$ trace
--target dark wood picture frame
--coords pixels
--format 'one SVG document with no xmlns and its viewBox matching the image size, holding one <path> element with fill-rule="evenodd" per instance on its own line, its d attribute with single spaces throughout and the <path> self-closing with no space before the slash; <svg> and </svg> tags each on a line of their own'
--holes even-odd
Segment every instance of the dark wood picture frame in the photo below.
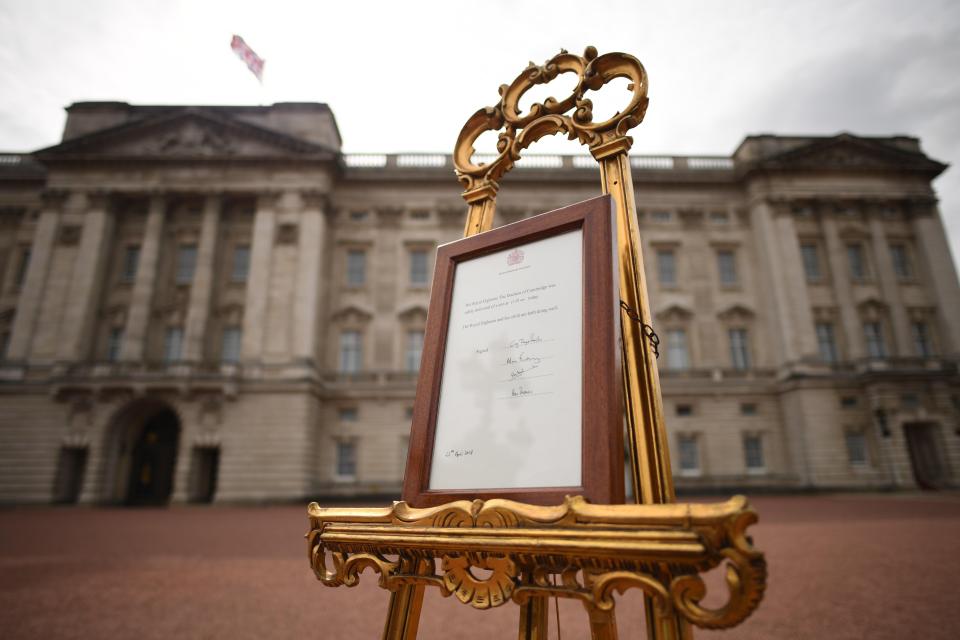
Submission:
<svg viewBox="0 0 960 640">
<path fill-rule="evenodd" d="M 503 498 L 535 504 L 561 504 L 567 495 L 583 495 L 588 501 L 599 504 L 621 504 L 625 500 L 622 397 L 621 383 L 617 246 L 613 202 L 608 194 L 440 246 L 438 250 L 411 430 L 403 488 L 403 500 L 416 507 L 433 506 L 460 499 L 480 499 Z M 572 231 L 582 229 L 583 265 L 581 440 L 581 485 L 575 486 L 462 490 L 430 490 L 429 484 L 451 305 L 457 264 L 468 260 Z"/>
</svg>

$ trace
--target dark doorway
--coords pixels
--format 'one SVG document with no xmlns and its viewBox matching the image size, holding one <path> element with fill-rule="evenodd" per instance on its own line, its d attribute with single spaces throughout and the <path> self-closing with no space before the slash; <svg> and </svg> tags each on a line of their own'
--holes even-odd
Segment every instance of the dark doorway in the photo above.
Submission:
<svg viewBox="0 0 960 640">
<path fill-rule="evenodd" d="M 65 447 L 60 450 L 58 466 L 54 485 L 53 502 L 61 504 L 77 504 L 81 491 L 88 457 L 88 451 L 86 447 Z"/>
<path fill-rule="evenodd" d="M 921 488 L 930 490 L 942 488 L 946 479 L 946 469 L 943 459 L 938 436 L 938 425 L 931 423 L 910 423 L 903 425 L 914 475 L 917 483 Z"/>
<path fill-rule="evenodd" d="M 193 454 L 193 474 L 190 498 L 192 502 L 203 503 L 212 503 L 216 490 L 220 453 L 219 447 L 196 447 Z"/>
<path fill-rule="evenodd" d="M 172 490 L 179 434 L 179 421 L 175 413 L 169 409 L 165 409 L 147 419 L 132 450 L 131 463 L 126 503 L 132 505 L 162 505 L 168 503 Z"/>
</svg>

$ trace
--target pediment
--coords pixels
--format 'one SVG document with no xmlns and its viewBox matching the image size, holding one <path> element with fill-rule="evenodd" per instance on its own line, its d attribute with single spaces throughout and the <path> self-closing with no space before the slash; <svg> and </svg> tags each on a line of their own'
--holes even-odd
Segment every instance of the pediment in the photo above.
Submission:
<svg viewBox="0 0 960 640">
<path fill-rule="evenodd" d="M 53 159 L 78 157 L 89 158 L 185 159 L 240 158 L 304 158 L 333 159 L 336 154 L 331 149 L 220 114 L 193 108 L 183 108 L 161 115 L 131 122 L 70 139 L 58 145 L 36 152 L 41 159 Z"/>
<path fill-rule="evenodd" d="M 373 314 L 372 310 L 355 305 L 348 305 L 338 310 L 331 315 L 331 319 L 336 322 L 347 323 L 361 323 L 369 321 L 373 318 Z"/>
<path fill-rule="evenodd" d="M 746 306 L 741 304 L 733 304 L 717 314 L 717 317 L 722 320 L 727 322 L 736 321 L 747 321 L 752 319 L 756 316 L 753 310 Z"/>
<path fill-rule="evenodd" d="M 861 312 L 865 312 L 873 310 L 880 312 L 885 311 L 888 307 L 887 303 L 877 297 L 871 296 L 858 302 L 857 307 Z"/>
<path fill-rule="evenodd" d="M 760 166 L 766 168 L 800 170 L 829 170 L 833 171 L 854 170 L 917 170 L 939 174 L 947 167 L 921 153 L 905 150 L 875 140 L 862 138 L 848 134 L 842 134 L 831 138 L 816 141 L 809 144 L 774 156 L 761 161 Z"/>
<path fill-rule="evenodd" d="M 425 322 L 427 315 L 427 309 L 421 305 L 411 305 L 399 311 L 397 315 L 403 321 L 409 322 L 418 321 Z"/>
<path fill-rule="evenodd" d="M 656 312 L 656 319 L 660 322 L 683 322 L 689 320 L 693 315 L 692 310 L 679 304 L 674 303 L 669 305 L 662 309 Z"/>
</svg>

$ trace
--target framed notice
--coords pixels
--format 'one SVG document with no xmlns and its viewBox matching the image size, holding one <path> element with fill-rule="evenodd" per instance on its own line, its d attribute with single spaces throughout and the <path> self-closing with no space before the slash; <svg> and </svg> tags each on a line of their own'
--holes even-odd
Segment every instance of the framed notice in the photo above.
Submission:
<svg viewBox="0 0 960 640">
<path fill-rule="evenodd" d="M 438 250 L 402 498 L 414 506 L 430 506 L 458 499 L 506 498 L 537 504 L 560 504 L 566 495 L 584 495 L 591 503 L 623 503 L 624 476 L 615 227 L 610 196 L 603 196 L 441 246 Z"/>
</svg>

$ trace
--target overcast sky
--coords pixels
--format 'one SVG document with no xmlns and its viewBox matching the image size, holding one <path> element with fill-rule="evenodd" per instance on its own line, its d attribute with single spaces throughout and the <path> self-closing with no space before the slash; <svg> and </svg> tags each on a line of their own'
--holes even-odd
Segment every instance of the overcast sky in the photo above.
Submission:
<svg viewBox="0 0 960 640">
<path fill-rule="evenodd" d="M 602 53 L 617 50 L 637 55 L 649 73 L 651 102 L 645 122 L 634 131 L 635 153 L 730 154 L 747 133 L 830 134 L 842 131 L 871 135 L 909 134 L 919 137 L 927 154 L 956 166 L 960 159 L 960 1 L 857 1 L 555 2 L 380 2 L 198 1 L 0 0 L 0 150 L 29 151 L 58 142 L 67 104 L 84 100 L 117 100 L 145 104 L 268 104 L 278 101 L 321 101 L 330 104 L 337 118 L 347 152 L 450 151 L 461 126 L 473 110 L 497 102 L 497 87 L 516 76 L 529 59 L 541 63 L 562 48 L 579 53 L 590 43 Z M 935 182 L 956 255 L 960 254 L 960 170 L 953 166 Z M 262 87 L 228 48 L 233 33 L 241 35 L 267 62 Z M 579 152 L 574 142 L 549 140 L 531 151 Z"/>
</svg>

